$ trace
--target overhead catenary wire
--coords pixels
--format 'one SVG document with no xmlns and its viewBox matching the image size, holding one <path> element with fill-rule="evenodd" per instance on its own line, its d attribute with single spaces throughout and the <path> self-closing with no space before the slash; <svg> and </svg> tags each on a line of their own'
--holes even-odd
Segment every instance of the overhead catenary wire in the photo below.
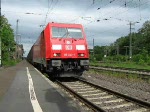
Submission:
<svg viewBox="0 0 150 112">
<path fill-rule="evenodd" d="M 45 17 L 44 26 L 47 24 L 47 21 L 49 13 L 52 12 L 52 11 L 55 7 L 59 0 L 56 0 L 55 4 L 53 6 L 54 0 L 51 0 L 51 2 L 50 4 L 50 0 L 48 0 L 48 9 Z"/>
<path fill-rule="evenodd" d="M 140 0 L 139 1 L 139 7 L 140 19 L 141 21 L 141 4 Z"/>
<path fill-rule="evenodd" d="M 97 10 L 99 10 L 104 7 L 107 6 L 112 3 L 116 1 L 114 0 L 110 0 L 108 4 L 107 4 L 102 7 L 98 7 Z"/>
<path fill-rule="evenodd" d="M 131 20 L 126 20 L 120 19 L 115 17 L 114 19 L 113 16 L 109 17 L 108 19 L 104 18 L 101 20 L 108 20 L 115 19 L 120 21 L 124 21 L 129 22 Z M 96 19 L 95 20 L 88 23 L 86 24 L 88 25 L 94 22 L 97 22 Z M 147 2 L 145 2 L 142 4 L 141 5 L 147 4 L 149 1 Z M 127 12 L 129 10 L 128 8 Z M 137 5 L 136 7 L 138 7 Z M 124 10 L 124 12 L 125 12 L 125 11 Z M 98 22 L 99 22 L 99 21 L 98 20 Z M 114 29 L 115 29 L 115 28 L 114 27 Z M 112 29 L 111 28 L 111 30 L 112 30 Z"/>
<path fill-rule="evenodd" d="M 111 16 L 109 19 L 108 17 L 103 17 L 103 18 L 101 18 L 99 17 L 94 19 L 93 21 L 88 22 L 87 24 L 90 24 L 94 22 L 99 22 L 100 21 L 100 19 L 102 20 L 109 20 L 110 18 L 112 18 Z M 111 12 L 106 13 L 105 16 L 106 14 L 112 14 L 112 11 Z M 124 4 L 120 6 L 119 8 L 122 7 Z M 109 4 L 103 6 L 103 8 Z M 114 2 L 111 2 L 111 3 L 114 3 Z M 101 8 L 102 9 L 102 7 Z M 117 18 L 119 20 L 119 19 Z M 122 1 L 122 0 L 121 0 Z M 110 4 L 110 3 L 109 3 Z M 115 19 L 115 18 L 114 19 Z M 127 20 L 126 21 L 127 21 Z"/>
<path fill-rule="evenodd" d="M 4 12 L 10 13 L 15 14 L 13 13 L 18 14 L 22 14 L 35 15 L 39 15 L 37 16 L 41 15 L 44 15 L 44 13 L 40 13 L 30 12 L 25 12 L 15 11 L 5 10 L 1 10 Z"/>
<path fill-rule="evenodd" d="M 81 20 L 77 21 L 78 22 L 82 22 L 82 19 L 84 23 L 84 20 L 88 22 L 84 24 L 88 27 L 90 23 L 91 24 L 93 25 L 94 22 L 96 23 L 98 17 L 94 17 L 95 21 L 93 20 L 92 16 L 91 18 L 83 18 L 86 17 L 86 12 L 88 12 L 92 10 L 94 8 L 95 8 L 95 12 L 92 13 L 95 13 L 96 11 L 96 14 L 100 12 L 102 8 L 104 8 L 108 6 L 112 6 L 110 5 L 112 4 L 113 6 L 117 4 L 118 5 L 121 7 L 119 8 L 118 7 L 113 10 L 111 10 L 109 14 L 109 12 L 107 12 L 104 14 L 99 15 L 100 19 L 99 19 L 100 21 L 98 22 L 110 21 L 111 23 L 111 20 L 115 20 L 124 22 L 125 21 L 130 21 L 125 19 L 127 18 L 122 17 L 122 15 L 124 16 L 127 11 L 128 12 L 132 10 L 128 9 L 129 7 L 133 6 L 134 9 L 134 7 L 138 7 L 137 10 L 139 7 L 139 12 L 136 14 L 139 15 L 139 18 L 135 18 L 138 19 L 140 18 L 143 22 L 145 18 L 146 19 L 150 17 L 148 17 L 144 18 L 142 14 L 142 9 L 147 7 L 144 7 L 144 6 L 149 4 L 146 4 L 147 1 L 144 1 L 138 0 L 136 4 L 134 4 L 135 0 L 108 0 L 108 2 L 103 2 L 106 1 L 104 0 L 94 0 L 94 4 L 92 4 L 91 0 L 90 2 L 90 6 L 88 3 L 88 7 L 84 9 L 87 9 L 82 12 L 85 12 L 81 14 L 84 14 L 79 16 L 72 15 L 72 16 L 70 14 L 68 15 L 72 17 L 73 16 L 74 20 L 73 18 L 72 21 L 75 21 L 79 19 Z M 44 19 L 45 19 L 44 23 L 48 22 L 48 20 L 51 20 L 51 16 L 48 15 L 54 13 L 54 16 L 58 16 L 56 15 L 62 16 L 66 15 L 67 16 L 66 14 L 59 13 L 54 10 L 55 7 L 58 1 L 54 0 L 49 0 L 48 12 L 46 8 L 46 12 L 45 10 L 47 16 L 45 16 L 45 13 L 41 13 L 42 17 L 44 14 Z M 108 31 L 112 31 L 117 29 L 115 29 L 116 27 L 111 28 L 113 29 L 109 29 L 106 31 L 100 31 L 100 33 L 104 33 Z M 99 10 L 97 10 L 97 3 L 99 3 L 101 5 Z M 120 11 L 118 12 L 116 11 L 122 9 L 120 8 L 123 7 L 127 9 L 122 11 Z M 16 12 L 17 13 L 25 14 L 29 12 L 18 12 L 20 11 Z M 35 15 L 39 15 L 41 14 L 35 13 L 33 14 Z M 118 13 L 116 14 L 111 13 L 114 12 L 115 11 Z M 107 3 L 107 6 L 106 4 L 102 4 L 104 3 L 102 2 Z M 11 11 L 10 14 L 11 12 L 15 13 L 15 11 Z M 130 2 L 131 4 L 128 3 Z M 122 12 L 124 11 L 125 11 L 126 12 Z M 42 20 L 43 22 L 43 17 Z M 108 3 L 110 2 L 112 3 Z M 126 3 L 126 7 L 125 6 Z M 149 0 L 148 1 L 149 2 Z"/>
<path fill-rule="evenodd" d="M 105 13 L 105 15 L 102 15 L 102 16 L 109 15 L 109 14 L 112 14 L 112 12 L 116 11 L 116 10 L 118 11 L 118 10 L 120 10 L 120 8 L 123 8 L 125 6 L 126 8 L 127 4 L 132 3 L 133 2 L 133 0 L 128 2 L 125 1 L 125 3 L 122 4 L 121 6 L 118 7 L 118 8 L 115 8 L 115 10 L 112 10 L 106 13 Z M 121 0 L 121 3 L 122 3 L 122 0 Z M 126 4 L 126 5 L 125 5 Z"/>
<path fill-rule="evenodd" d="M 50 10 L 50 8 L 53 2 L 53 0 L 51 0 L 51 2 L 50 4 L 50 0 L 48 0 L 48 8 L 45 18 L 44 25 L 46 25 L 46 21 L 48 16 L 48 14 Z"/>
<path fill-rule="evenodd" d="M 115 11 L 113 10 L 114 11 L 111 10 L 110 12 L 106 13 L 104 14 L 106 15 L 100 15 L 103 16 L 111 14 L 113 14 L 111 13 Z M 100 17 L 95 19 L 94 20 L 93 22 L 97 22 L 96 21 L 101 19 Z M 119 8 L 115 9 L 116 10 L 118 10 L 124 6 L 124 4 L 122 4 Z M 103 17 L 102 19 L 106 19 L 108 17 Z M 134 0 L 131 1 L 126 3 L 126 4 L 132 2 Z M 112 15 L 111 18 L 113 18 Z M 90 23 L 92 23 L 91 21 Z M 121 13 L 120 12 L 120 14 L 121 14 Z M 110 18 L 109 17 L 109 19 L 110 19 Z"/>
<path fill-rule="evenodd" d="M 90 21 L 91 24 L 92 21 L 84 18 L 87 18 L 83 16 L 83 14 L 84 16 L 87 11 L 88 13 L 88 9 L 89 10 L 95 6 L 96 5 L 96 1 L 93 1 L 93 3 L 89 5 L 88 6 L 81 14 L 82 16 L 80 16 L 72 20 L 71 22 L 78 20 L 80 18 L 85 20 Z M 104 7 L 114 2 L 116 0 L 110 0 L 109 3 L 101 7 L 99 7 L 99 9 L 97 7 L 97 11 L 98 10 L 103 7 Z M 102 1 L 103 0 L 99 1 L 102 2 Z"/>
<path fill-rule="evenodd" d="M 116 16 L 118 16 L 122 14 L 127 12 L 128 11 L 132 9 L 129 8 L 126 10 L 122 12 L 120 12 L 112 16 L 108 17 L 108 16 L 110 13 L 111 15 L 113 11 L 114 12 L 116 10 L 120 10 L 118 9 L 121 8 L 125 5 L 124 4 L 122 5 L 118 8 L 117 8 L 114 10 L 109 12 L 104 15 L 102 15 L 100 16 L 104 16 L 103 17 L 96 18 L 92 21 L 91 20 L 88 24 L 87 22 L 88 25 L 94 22 L 97 22 L 98 19 L 98 23 L 101 19 L 102 20 L 106 19 L 104 20 L 108 19 L 107 20 L 112 18 L 117 20 L 124 21 L 128 21 L 128 22 L 131 20 L 127 20 L 116 18 Z M 148 2 L 144 2 L 142 5 L 140 2 L 140 6 L 140 7 L 144 5 L 148 3 L 149 2 L 150 2 L 150 1 L 147 1 Z M 134 0 L 126 2 L 126 4 L 132 3 L 133 1 Z M 139 5 L 137 5 L 135 6 L 133 7 L 135 8 L 139 7 Z M 105 16 L 107 16 L 107 17 L 104 17 Z"/>
</svg>

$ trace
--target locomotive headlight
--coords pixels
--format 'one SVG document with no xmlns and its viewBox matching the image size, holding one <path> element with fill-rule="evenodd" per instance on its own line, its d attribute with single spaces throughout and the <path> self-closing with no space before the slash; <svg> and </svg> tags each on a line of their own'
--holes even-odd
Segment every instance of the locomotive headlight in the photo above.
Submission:
<svg viewBox="0 0 150 112">
<path fill-rule="evenodd" d="M 54 57 L 58 56 L 56 55 L 58 54 L 54 53 Z"/>
<path fill-rule="evenodd" d="M 78 57 L 84 57 L 84 53 L 78 53 Z"/>
<path fill-rule="evenodd" d="M 84 55 L 85 54 L 81 54 L 79 55 L 83 57 Z"/>
<path fill-rule="evenodd" d="M 53 56 L 56 57 L 60 57 L 60 53 L 54 53 Z"/>
</svg>

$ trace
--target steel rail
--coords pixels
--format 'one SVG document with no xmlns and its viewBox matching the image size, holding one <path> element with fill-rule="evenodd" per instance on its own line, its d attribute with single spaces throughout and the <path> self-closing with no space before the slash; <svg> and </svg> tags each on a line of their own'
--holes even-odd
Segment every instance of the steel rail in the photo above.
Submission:
<svg viewBox="0 0 150 112">
<path fill-rule="evenodd" d="M 100 86 L 87 81 L 80 78 L 75 78 L 73 79 L 78 79 L 78 81 L 88 85 L 99 90 L 101 90 L 107 92 L 109 94 L 111 94 L 118 97 L 119 98 L 121 98 L 129 102 L 133 102 L 132 103 L 142 107 L 144 107 L 149 110 L 150 108 L 150 103 L 148 102 L 137 99 L 123 94 L 117 92 Z M 104 107 L 100 107 L 90 101 L 81 95 L 79 94 L 71 88 L 67 86 L 67 85 L 60 82 L 61 81 L 56 80 L 57 84 L 59 85 L 74 96 L 75 97 L 78 99 L 94 111 L 99 112 L 105 112 L 107 111 L 102 108 Z"/>
<path fill-rule="evenodd" d="M 79 80 L 80 81 L 92 86 L 98 89 L 101 89 L 108 92 L 113 94 L 126 100 L 137 104 L 141 106 L 143 106 L 147 108 L 149 108 L 150 107 L 150 103 L 145 101 L 140 100 L 126 95 L 120 93 L 109 89 L 103 87 L 92 83 L 82 79 L 78 78 Z"/>
<path fill-rule="evenodd" d="M 67 91 L 68 91 L 76 97 L 85 104 L 89 107 L 96 112 L 106 112 L 106 111 L 96 105 L 84 98 L 80 95 L 65 85 L 60 82 L 61 81 L 56 80 L 57 84 L 58 84 L 62 87 Z"/>
<path fill-rule="evenodd" d="M 117 68 L 113 68 L 109 67 L 111 68 L 105 67 L 98 67 L 90 66 L 90 69 L 103 70 L 107 71 L 120 72 L 124 73 L 137 74 L 146 76 L 150 77 L 150 72 L 149 72 L 138 71 L 138 68 L 136 72 L 135 69 L 132 71 L 128 69 L 124 69 L 120 68 L 121 69 Z"/>
<path fill-rule="evenodd" d="M 110 66 L 99 66 L 100 67 L 109 68 L 116 69 L 120 69 L 133 71 L 133 70 L 141 72 L 150 72 L 150 70 L 141 68 L 133 68 L 123 67 L 115 66 L 117 67 L 113 66 L 112 67 Z M 116 62 L 113 64 L 117 63 L 119 62 Z M 91 67 L 95 67 L 93 66 L 91 65 Z M 97 67 L 98 67 L 98 66 L 94 66 Z M 105 63 L 105 62 L 104 61 L 104 63 Z"/>
</svg>

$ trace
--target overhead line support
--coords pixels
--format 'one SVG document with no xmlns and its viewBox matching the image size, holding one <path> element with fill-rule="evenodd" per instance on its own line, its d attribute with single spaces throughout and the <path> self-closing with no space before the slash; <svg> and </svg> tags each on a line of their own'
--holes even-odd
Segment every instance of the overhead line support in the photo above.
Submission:
<svg viewBox="0 0 150 112">
<path fill-rule="evenodd" d="M 2 45 L 1 47 L 2 43 L 1 45 L 2 41 L 2 38 L 1 35 L 2 37 L 1 32 L 2 28 L 1 27 L 2 26 L 1 23 L 2 18 L 1 15 L 1 0 L 0 0 L 0 68 L 2 65 L 2 47 L 1 49 Z"/>
</svg>

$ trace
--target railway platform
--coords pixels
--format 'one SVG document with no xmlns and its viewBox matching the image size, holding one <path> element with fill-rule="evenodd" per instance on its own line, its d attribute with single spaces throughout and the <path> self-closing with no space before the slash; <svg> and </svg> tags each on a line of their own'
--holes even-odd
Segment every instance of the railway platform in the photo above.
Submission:
<svg viewBox="0 0 150 112">
<path fill-rule="evenodd" d="M 79 111 L 72 101 L 65 95 L 61 93 L 57 87 L 49 80 L 44 76 L 36 69 L 27 62 L 24 60 L 14 67 L 10 67 L 5 69 L 1 69 L 0 72 L 0 112 L 79 112 Z"/>
</svg>

